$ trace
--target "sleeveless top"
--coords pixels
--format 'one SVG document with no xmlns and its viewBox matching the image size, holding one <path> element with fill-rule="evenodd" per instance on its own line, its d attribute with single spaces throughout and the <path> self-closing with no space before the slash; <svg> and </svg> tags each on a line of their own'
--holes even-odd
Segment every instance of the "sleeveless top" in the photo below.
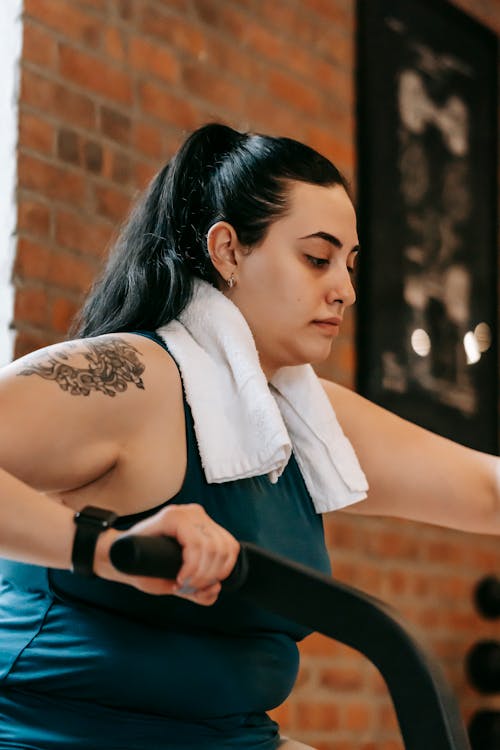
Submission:
<svg viewBox="0 0 500 750">
<path fill-rule="evenodd" d="M 0 615 L 0 748 L 28 748 L 32 750 L 65 750 L 69 747 L 90 750 L 219 750 L 223 748 L 276 749 L 279 731 L 266 712 L 284 701 L 292 688 L 299 668 L 296 642 L 309 632 L 296 624 L 222 594 L 212 607 L 205 607 L 171 596 L 154 596 L 105 579 L 85 579 L 65 571 L 1 560 Z M 168 504 L 201 503 L 212 518 L 239 539 L 249 541 L 323 572 L 330 570 L 321 517 L 315 511 L 293 455 L 276 485 L 265 475 L 221 484 L 207 484 L 201 465 L 190 408 L 183 394 L 187 443 L 187 469 L 180 492 L 168 500 Z M 160 509 L 162 505 L 147 511 L 120 517 L 115 526 L 123 530 Z M 135 331 L 154 340 L 168 350 L 163 341 L 154 333 Z"/>
</svg>

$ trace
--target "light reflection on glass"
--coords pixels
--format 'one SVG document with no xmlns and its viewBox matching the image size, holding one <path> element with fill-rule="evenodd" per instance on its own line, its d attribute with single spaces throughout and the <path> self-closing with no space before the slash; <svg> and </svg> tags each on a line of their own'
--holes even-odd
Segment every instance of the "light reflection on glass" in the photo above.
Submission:
<svg viewBox="0 0 500 750">
<path fill-rule="evenodd" d="M 417 329 L 412 332 L 411 338 L 411 345 L 416 354 L 422 357 L 426 356 L 430 353 L 431 347 L 431 341 L 429 336 L 425 330 L 421 329 Z"/>
<path fill-rule="evenodd" d="M 472 331 L 468 331 L 465 335 L 463 341 L 467 359 L 467 364 L 471 365 L 476 363 L 481 359 L 481 355 L 475 335 Z"/>
</svg>

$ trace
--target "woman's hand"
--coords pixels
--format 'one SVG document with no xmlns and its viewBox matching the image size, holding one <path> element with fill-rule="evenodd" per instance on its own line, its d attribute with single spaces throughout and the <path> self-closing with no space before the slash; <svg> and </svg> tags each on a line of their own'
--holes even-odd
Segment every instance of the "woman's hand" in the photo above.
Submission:
<svg viewBox="0 0 500 750">
<path fill-rule="evenodd" d="M 109 549 L 113 541 L 124 534 L 111 529 L 100 536 L 97 546 L 94 569 L 97 575 L 131 585 L 147 593 L 159 595 L 173 594 L 207 606 L 215 603 L 221 588 L 221 581 L 228 577 L 234 567 L 241 546 L 232 535 L 209 517 L 202 506 L 197 504 L 167 506 L 153 516 L 133 526 L 126 534 L 141 534 L 151 536 L 170 536 L 176 538 L 183 549 L 183 563 L 176 580 L 161 579 L 123 574 L 116 570 L 109 561 Z"/>
</svg>

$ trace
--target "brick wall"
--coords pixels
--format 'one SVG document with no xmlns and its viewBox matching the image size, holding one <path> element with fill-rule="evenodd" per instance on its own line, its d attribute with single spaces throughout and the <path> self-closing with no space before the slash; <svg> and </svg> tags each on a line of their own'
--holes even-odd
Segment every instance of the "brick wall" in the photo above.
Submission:
<svg viewBox="0 0 500 750">
<path fill-rule="evenodd" d="M 134 196 L 181 141 L 185 132 L 214 117 L 239 127 L 292 136 L 308 142 L 333 159 L 349 178 L 354 176 L 353 110 L 354 4 L 351 0 L 236 0 L 26 0 L 19 131 L 17 260 L 15 266 L 16 357 L 62 338 Z M 424 639 L 442 662 L 458 694 L 465 714 L 496 701 L 480 699 L 466 684 L 462 670 L 463 653 L 478 637 L 494 637 L 493 628 L 475 615 L 470 600 L 471 588 L 481 575 L 500 568 L 498 541 L 411 523 L 348 518 L 338 514 L 325 525 L 336 576 L 392 603 L 420 628 Z M 293 696 L 274 713 L 288 733 L 312 743 L 320 750 L 394 750 L 401 747 L 390 703 L 376 671 L 356 653 L 314 635 L 302 644 L 302 668 Z M 353 384 L 352 317 L 325 372 L 342 383 Z M 500 25 L 500 0 L 461 0 L 456 3 L 498 31 Z"/>
</svg>

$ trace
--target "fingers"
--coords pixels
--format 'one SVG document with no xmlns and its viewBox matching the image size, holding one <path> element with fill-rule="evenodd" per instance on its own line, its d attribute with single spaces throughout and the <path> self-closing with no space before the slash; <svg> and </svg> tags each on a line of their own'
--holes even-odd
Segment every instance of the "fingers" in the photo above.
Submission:
<svg viewBox="0 0 500 750">
<path fill-rule="evenodd" d="M 176 537 L 183 549 L 183 563 L 176 580 L 156 579 L 134 576 L 129 576 L 130 584 L 148 593 L 161 595 L 174 594 L 202 605 L 208 606 L 216 601 L 221 589 L 220 583 L 230 574 L 236 562 L 240 547 L 236 539 L 226 530 L 211 519 L 201 505 L 195 504 L 168 506 L 154 516 L 134 526 L 128 533 L 158 534 Z"/>
<path fill-rule="evenodd" d="M 204 588 L 193 591 L 190 587 L 183 587 L 178 590 L 173 592 L 177 597 L 189 600 L 197 604 L 205 606 L 209 606 L 215 603 L 221 590 L 221 585 L 219 581 Z"/>
<path fill-rule="evenodd" d="M 228 576 L 236 560 L 237 552 L 234 548 L 233 539 L 228 532 L 216 524 L 205 514 L 205 518 L 197 519 L 191 524 L 179 531 L 178 539 L 183 547 L 183 564 L 177 577 L 177 582 L 182 587 L 185 583 L 195 589 L 203 589 L 215 581 L 222 580 Z"/>
</svg>

